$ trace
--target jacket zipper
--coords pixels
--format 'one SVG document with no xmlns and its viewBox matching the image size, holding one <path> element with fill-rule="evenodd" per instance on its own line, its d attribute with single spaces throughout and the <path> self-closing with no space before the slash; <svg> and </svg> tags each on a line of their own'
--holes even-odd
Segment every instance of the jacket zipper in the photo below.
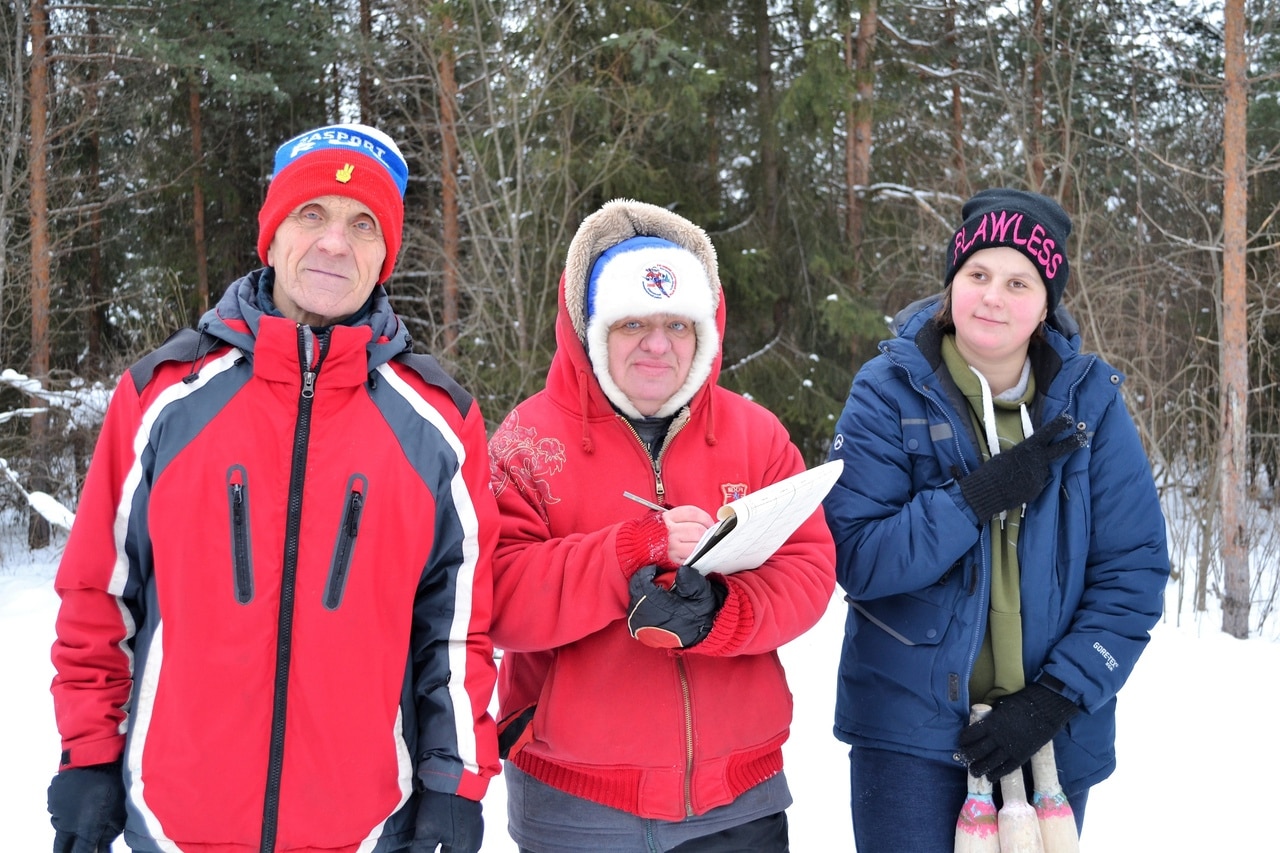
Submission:
<svg viewBox="0 0 1280 853">
<path fill-rule="evenodd" d="M 673 655 L 681 688 L 683 711 L 683 735 L 685 758 L 685 768 L 683 784 L 683 794 L 686 817 L 694 817 L 692 798 L 692 780 L 694 765 L 694 745 L 691 693 L 688 674 L 683 658 L 678 655 Z M 661 473 L 661 461 L 674 436 L 681 430 L 688 421 L 688 416 L 682 417 L 678 415 L 673 421 L 656 457 L 650 455 L 645 443 L 629 420 L 620 418 L 636 439 L 645 455 L 650 461 L 655 480 L 656 502 L 664 505 L 665 489 Z"/>
<path fill-rule="evenodd" d="M 241 605 L 250 603 L 253 597 L 253 580 L 249 528 L 247 484 L 247 473 L 243 466 L 237 465 L 230 467 L 227 477 L 232 538 L 232 558 L 236 599 Z"/>
<path fill-rule="evenodd" d="M 324 600 L 324 606 L 330 610 L 336 610 L 341 603 L 359 529 L 360 520 L 368 486 L 367 478 L 359 474 L 354 474 L 350 480 L 340 529 Z"/>
<path fill-rule="evenodd" d="M 694 764 L 692 704 L 688 673 L 683 658 L 678 655 L 673 655 L 677 668 L 681 687 L 683 706 L 684 724 L 685 764 L 684 785 L 684 803 L 687 817 L 692 818 L 694 814 L 691 789 Z"/>
<path fill-rule="evenodd" d="M 301 325 L 297 326 L 299 363 L 302 381 L 291 461 L 286 532 L 277 634 L 277 647 L 271 729 L 260 852 L 273 853 L 277 834 L 291 654 L 291 642 L 301 521 L 302 500 L 315 384 L 328 344 L 328 333 L 317 338 L 309 327 Z"/>
<path fill-rule="evenodd" d="M 986 631 L 989 591 L 988 593 L 989 573 L 984 567 L 988 564 L 989 536 L 989 525 L 985 525 L 979 537 L 979 560 L 974 569 L 976 576 L 976 589 L 973 583 L 966 584 L 969 595 L 979 595 L 979 615 L 976 628 L 971 637 L 961 684 L 965 694 L 966 706 L 968 702 L 967 689 L 969 680 Z M 948 408 L 940 402 L 933 393 L 924 389 L 916 379 L 909 366 L 895 357 L 888 347 L 882 345 L 882 350 L 890 360 L 906 374 L 909 383 L 914 390 L 938 409 L 950 426 L 956 454 L 966 474 L 970 473 L 960 443 L 960 431 Z"/>
<path fill-rule="evenodd" d="M 630 421 L 619 415 L 619 419 L 623 422 L 639 444 L 645 456 L 649 461 L 654 475 L 656 503 L 665 506 L 665 485 L 662 478 L 661 469 L 661 461 L 674 436 L 681 431 L 688 421 L 687 415 L 677 415 L 673 421 L 656 457 L 650 455 L 648 447 Z"/>
</svg>

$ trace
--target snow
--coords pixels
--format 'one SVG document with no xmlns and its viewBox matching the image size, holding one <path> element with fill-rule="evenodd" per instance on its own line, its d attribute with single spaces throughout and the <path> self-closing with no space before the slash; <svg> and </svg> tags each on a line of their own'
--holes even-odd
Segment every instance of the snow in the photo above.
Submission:
<svg viewBox="0 0 1280 853">
<path fill-rule="evenodd" d="M 1150 850 L 1280 850 L 1280 834 L 1269 810 L 1276 797 L 1264 782 L 1280 768 L 1280 743 L 1272 724 L 1280 695 L 1280 643 L 1272 639 L 1234 640 L 1219 631 L 1220 617 L 1212 612 L 1199 618 L 1171 613 L 1154 631 L 1152 642 L 1119 698 L 1118 771 L 1092 790 L 1080 849 L 1085 853 L 1127 853 Z M 0 557 L 0 676 L 5 699 L 0 710 L 0 727 L 6 735 L 0 763 L 0 849 L 17 853 L 42 853 L 52 848 L 52 833 L 45 807 L 45 791 L 60 751 L 48 688 L 53 672 L 48 658 L 58 600 L 51 586 L 59 551 L 56 546 L 33 555 L 12 548 Z M 781 651 L 795 698 L 795 723 L 785 751 L 787 772 L 796 802 L 789 811 L 792 850 L 802 853 L 853 849 L 848 807 L 847 752 L 831 735 L 836 663 L 845 609 L 838 596 L 819 625 Z M 513 853 L 517 849 L 505 832 L 505 796 L 500 777 L 486 796 L 486 853 Z M 112 850 L 126 853 L 119 840 Z"/>
</svg>

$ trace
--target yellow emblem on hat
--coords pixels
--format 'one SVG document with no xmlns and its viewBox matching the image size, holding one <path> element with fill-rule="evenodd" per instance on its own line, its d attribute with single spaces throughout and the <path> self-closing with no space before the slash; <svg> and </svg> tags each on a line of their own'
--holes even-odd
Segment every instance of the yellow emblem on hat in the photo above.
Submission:
<svg viewBox="0 0 1280 853">
<path fill-rule="evenodd" d="M 338 182 L 346 184 L 351 180 L 354 170 L 354 164 L 344 164 L 344 166 L 336 172 L 335 177 Z"/>
</svg>

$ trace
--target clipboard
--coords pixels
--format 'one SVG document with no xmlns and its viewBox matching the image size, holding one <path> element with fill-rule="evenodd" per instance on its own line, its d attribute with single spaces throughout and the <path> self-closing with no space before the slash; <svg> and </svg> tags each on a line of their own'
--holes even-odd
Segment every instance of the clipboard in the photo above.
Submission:
<svg viewBox="0 0 1280 853">
<path fill-rule="evenodd" d="M 843 460 L 832 460 L 751 493 L 721 507 L 717 512 L 718 521 L 699 540 L 686 564 L 705 574 L 713 572 L 727 574 L 759 567 L 811 516 L 843 472 Z"/>
</svg>

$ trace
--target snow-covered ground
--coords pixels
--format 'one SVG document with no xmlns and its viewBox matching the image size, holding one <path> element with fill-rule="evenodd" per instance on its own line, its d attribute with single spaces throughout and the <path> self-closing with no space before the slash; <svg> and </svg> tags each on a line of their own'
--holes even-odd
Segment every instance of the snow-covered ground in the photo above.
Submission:
<svg viewBox="0 0 1280 853">
<path fill-rule="evenodd" d="M 1118 772 L 1092 791 L 1081 848 L 1084 853 L 1134 853 L 1138 851 L 1209 850 L 1242 851 L 1280 850 L 1280 830 L 1271 809 L 1277 800 L 1268 783 L 1280 769 L 1280 740 L 1274 722 L 1280 702 L 1280 642 L 1266 639 L 1234 640 L 1220 633 L 1217 613 L 1199 619 L 1171 615 L 1155 629 L 1152 642 L 1119 700 Z M 49 657 L 57 599 L 52 589 L 57 549 L 32 556 L 11 549 L 0 562 L 0 719 L 0 851 L 43 853 L 51 849 L 52 833 L 45 807 L 46 787 L 60 753 L 48 688 L 52 673 Z M 796 802 L 789 812 L 793 852 L 852 851 L 846 749 L 831 736 L 835 670 L 844 609 L 837 597 L 820 625 L 782 651 L 795 698 L 796 718 L 786 752 L 787 772 Z M 514 853 L 516 848 L 505 832 L 505 794 L 499 778 L 486 798 L 486 853 Z"/>
</svg>

